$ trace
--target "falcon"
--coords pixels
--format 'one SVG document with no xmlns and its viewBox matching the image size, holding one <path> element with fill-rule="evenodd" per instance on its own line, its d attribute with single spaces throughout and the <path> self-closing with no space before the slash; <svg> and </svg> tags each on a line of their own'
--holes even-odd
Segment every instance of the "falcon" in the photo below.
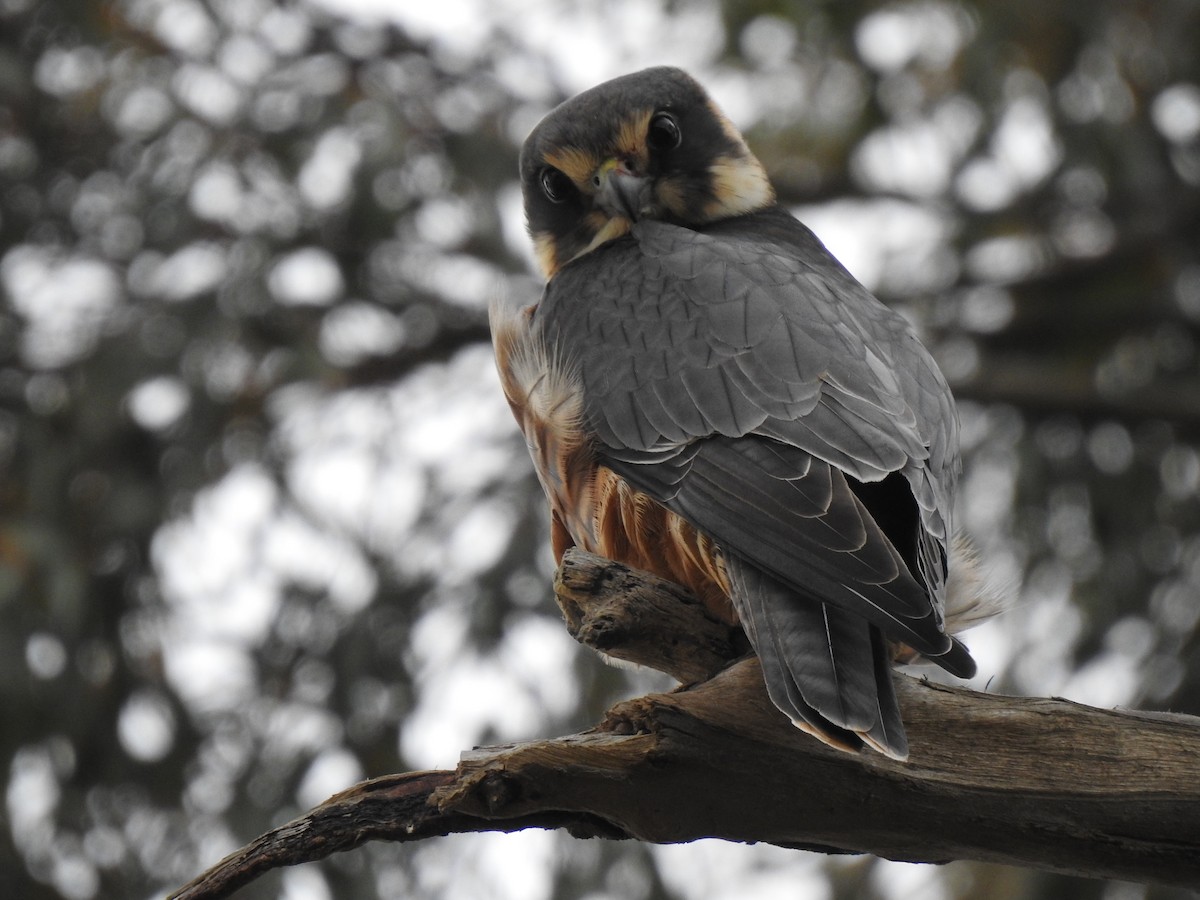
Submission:
<svg viewBox="0 0 1200 900">
<path fill-rule="evenodd" d="M 890 672 L 899 653 L 921 655 L 961 678 L 974 675 L 975 663 L 944 622 L 950 510 L 959 468 L 957 413 L 945 379 L 906 321 L 861 286 L 806 227 L 778 203 L 767 175 L 743 138 L 696 81 L 680 70 L 660 66 L 608 81 L 556 107 L 536 126 L 521 149 L 520 173 L 527 224 L 546 286 L 539 301 L 527 307 L 492 304 L 491 328 L 503 390 L 524 435 L 549 504 L 554 555 L 574 546 L 675 581 L 693 591 L 718 616 L 741 625 L 758 655 L 770 700 L 798 727 L 834 747 L 854 751 L 866 746 L 900 760 L 909 752 Z"/>
</svg>

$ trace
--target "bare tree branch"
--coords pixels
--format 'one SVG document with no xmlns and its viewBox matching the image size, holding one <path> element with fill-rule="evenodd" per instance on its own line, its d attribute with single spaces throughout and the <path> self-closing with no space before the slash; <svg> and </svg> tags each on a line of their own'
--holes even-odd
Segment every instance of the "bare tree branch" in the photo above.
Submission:
<svg viewBox="0 0 1200 900">
<path fill-rule="evenodd" d="M 466 752 L 456 770 L 384 776 L 337 795 L 305 816 L 264 835 L 172 896 L 189 900 L 224 897 L 270 868 L 308 861 L 373 840 L 409 841 L 456 832 L 562 827 L 579 837 L 633 838 L 654 843 L 678 843 L 707 837 L 926 862 L 973 859 L 1034 867 L 1063 873 L 1200 887 L 1200 718 L 1100 710 L 1061 700 L 1004 697 L 937 685 L 897 673 L 897 689 L 910 740 L 910 759 L 903 764 L 869 752 L 850 754 L 832 750 L 794 729 L 767 699 L 756 658 L 728 663 L 742 643 L 676 587 L 576 551 L 565 560 L 556 588 L 573 634 L 607 652 L 674 672 L 713 676 L 673 693 L 652 695 L 619 705 L 595 729 L 578 735 Z"/>
</svg>

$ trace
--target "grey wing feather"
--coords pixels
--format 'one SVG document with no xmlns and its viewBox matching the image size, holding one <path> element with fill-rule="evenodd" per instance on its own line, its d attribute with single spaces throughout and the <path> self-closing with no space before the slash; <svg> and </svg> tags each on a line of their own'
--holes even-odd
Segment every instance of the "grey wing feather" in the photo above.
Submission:
<svg viewBox="0 0 1200 900">
<path fill-rule="evenodd" d="M 915 581 L 898 554 L 849 487 L 842 472 L 798 449 L 754 436 L 737 439 L 715 437 L 694 442 L 689 448 L 690 460 L 685 477 L 678 477 L 678 468 L 614 461 L 613 468 L 631 483 L 712 535 L 726 552 L 740 555 L 813 600 L 830 601 L 872 622 L 923 653 L 933 656 L 946 653 L 952 642 L 943 632 L 924 588 Z M 673 476 L 673 485 L 662 482 L 660 474 Z"/>
<path fill-rule="evenodd" d="M 603 449 L 654 451 L 713 435 L 739 437 L 752 432 L 803 449 L 861 481 L 877 481 L 898 470 L 908 480 L 926 529 L 940 542 L 948 538 L 946 519 L 957 474 L 957 419 L 945 380 L 904 321 L 862 289 L 800 224 L 790 219 L 789 246 L 758 235 L 749 221 L 742 223 L 746 237 L 701 233 L 657 222 L 640 223 L 631 237 L 600 248 L 558 273 L 537 313 L 550 343 L 571 346 L 583 379 L 588 422 Z"/>
<path fill-rule="evenodd" d="M 878 303 L 811 239 L 821 254 L 805 261 L 793 259 L 796 249 L 748 240 L 734 240 L 649 221 L 635 228 L 636 239 L 604 257 L 603 263 L 621 271 L 616 279 L 597 279 L 589 266 L 568 267 L 555 279 L 572 302 L 554 304 L 555 325 L 581 352 L 582 371 L 597 434 L 606 444 L 645 448 L 642 431 L 631 427 L 616 396 L 669 395 L 694 402 L 703 412 L 707 431 L 694 431 L 695 417 L 657 437 L 670 443 L 716 433 L 733 436 L 810 416 L 819 406 L 841 405 L 832 415 L 855 416 L 861 421 L 849 424 L 859 441 L 900 440 L 908 457 L 938 467 L 938 479 L 954 478 L 954 411 L 943 379 L 902 319 Z M 809 451 L 829 461 L 848 455 L 835 431 L 826 440 L 818 429 Z M 863 480 L 881 477 L 894 468 L 877 469 L 869 459 L 851 473 Z M 731 296 L 724 291 L 731 280 L 739 285 Z M 646 363 L 649 357 L 659 364 L 652 375 Z"/>
</svg>

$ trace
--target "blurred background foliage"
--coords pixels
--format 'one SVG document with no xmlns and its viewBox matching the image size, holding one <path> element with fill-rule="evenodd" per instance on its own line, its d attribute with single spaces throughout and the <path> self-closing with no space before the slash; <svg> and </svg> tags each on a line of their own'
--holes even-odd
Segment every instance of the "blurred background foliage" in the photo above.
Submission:
<svg viewBox="0 0 1200 900">
<path fill-rule="evenodd" d="M 453 763 L 461 748 L 566 732 L 591 724 L 610 701 L 663 683 L 606 668 L 567 639 L 551 602 L 543 502 L 492 372 L 485 305 L 498 292 L 535 299 L 514 176 L 519 142 L 543 113 L 568 94 L 642 64 L 683 63 L 707 84 L 747 134 L 789 202 L 863 281 L 919 322 L 961 398 L 966 464 L 958 523 L 975 537 L 1014 608 L 972 638 L 989 689 L 1200 713 L 1200 365 L 1200 7 L 1190 0 L 1086 3 L 624 1 L 609 8 L 566 2 L 307 5 L 257 0 L 0 0 L 0 781 L 0 888 L 17 898 L 149 897 L 185 881 L 226 852 L 364 776 Z M 659 849 L 536 834 L 460 837 L 417 847 L 376 846 L 263 879 L 246 897 L 682 898 L 687 897 L 1171 898 L 1177 893 L 961 863 L 939 869 L 719 844 Z"/>
</svg>

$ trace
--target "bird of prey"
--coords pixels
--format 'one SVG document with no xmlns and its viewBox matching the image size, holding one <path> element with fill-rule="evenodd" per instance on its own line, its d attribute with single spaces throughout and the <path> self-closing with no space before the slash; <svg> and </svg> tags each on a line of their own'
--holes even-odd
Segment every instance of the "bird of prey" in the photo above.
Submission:
<svg viewBox="0 0 1200 900">
<path fill-rule="evenodd" d="M 527 442 L 549 503 L 555 556 L 574 545 L 690 587 L 724 621 L 740 623 L 759 657 L 770 700 L 799 727 L 835 747 L 854 751 L 866 745 L 893 758 L 906 759 L 908 746 L 890 675 L 897 646 L 919 654 L 962 678 L 974 674 L 974 661 L 944 623 L 950 510 L 959 468 L 957 414 L 945 379 L 906 321 L 861 286 L 806 227 L 778 204 L 766 173 L 741 136 L 697 82 L 680 70 L 660 66 L 608 81 L 558 106 L 535 127 L 520 152 L 520 173 L 528 228 L 547 284 L 539 302 L 519 309 L 493 304 L 491 327 L 503 389 Z"/>
</svg>

